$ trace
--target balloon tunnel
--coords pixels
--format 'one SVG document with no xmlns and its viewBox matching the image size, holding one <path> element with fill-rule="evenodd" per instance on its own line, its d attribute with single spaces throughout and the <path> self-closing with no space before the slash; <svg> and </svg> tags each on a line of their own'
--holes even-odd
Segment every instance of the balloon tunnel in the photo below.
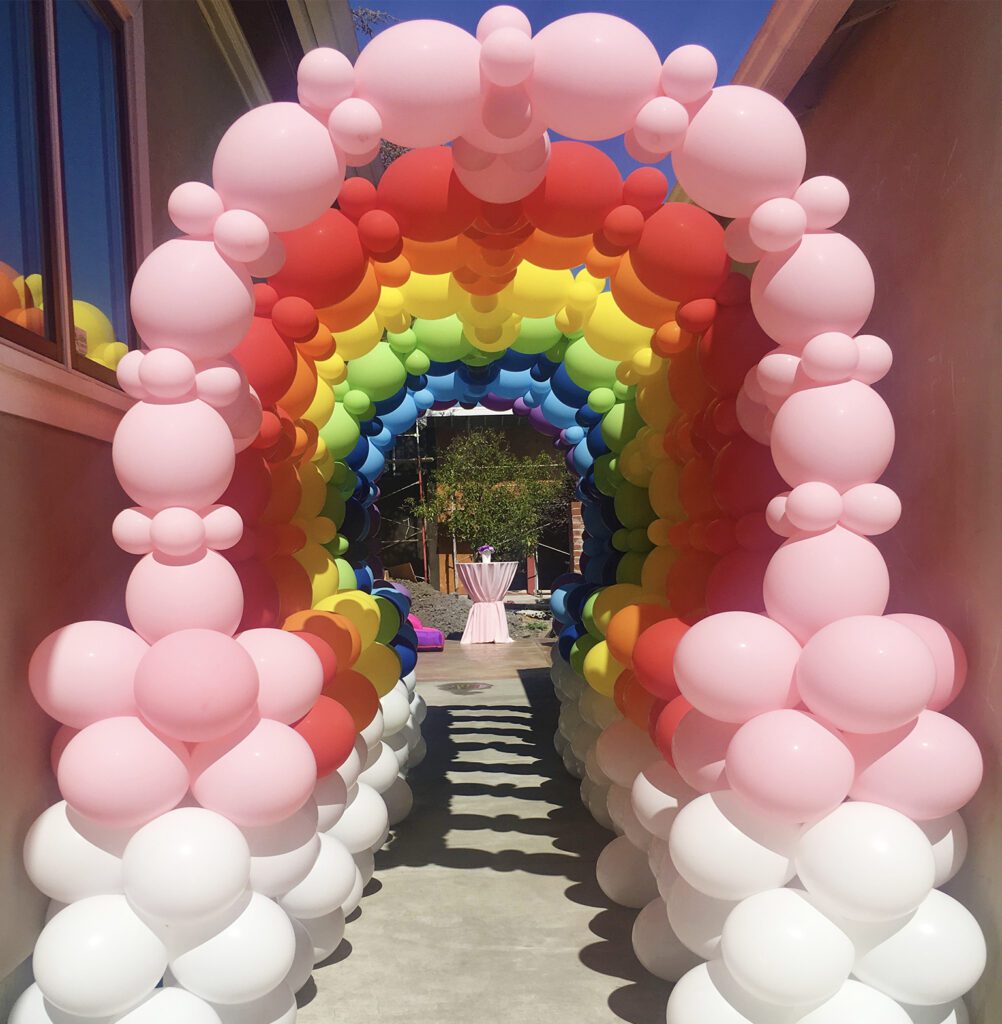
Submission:
<svg viewBox="0 0 1002 1024">
<path fill-rule="evenodd" d="M 23 853 L 31 880 L 53 903 L 33 956 L 35 981 L 12 1014 L 15 1024 L 91 1021 L 274 1024 L 296 1020 L 295 993 L 339 943 L 389 829 L 412 809 L 406 773 L 424 754 L 408 591 L 384 579 L 375 548 L 380 473 L 396 439 L 430 409 L 484 406 L 526 418 L 565 454 L 587 526 L 580 568 L 553 586 L 553 683 L 563 705 L 556 744 L 595 818 L 616 833 L 597 863 L 598 882 L 613 901 L 640 909 L 632 941 L 647 969 L 673 982 L 668 1024 L 889 1024 L 967 1019 L 961 1000 L 985 966 L 985 941 L 969 910 L 941 890 L 965 858 L 963 807 L 980 784 L 979 747 L 948 710 L 965 679 L 965 653 L 947 628 L 918 614 L 888 613 L 889 571 L 872 538 L 893 528 L 902 509 L 895 493 L 880 482 L 896 441 L 890 410 L 873 387 L 891 368 L 891 347 L 863 331 L 875 294 L 868 259 L 838 228 L 850 195 L 835 177 L 805 177 L 806 150 L 799 124 L 778 99 L 747 86 L 715 86 L 716 60 L 703 46 L 686 45 L 663 57 L 637 28 L 608 14 L 573 14 L 535 32 L 514 7 L 485 13 L 475 37 L 441 21 L 402 22 L 378 34 L 353 64 L 331 48 L 308 52 L 298 69 L 299 103 L 273 102 L 241 116 L 217 144 L 210 183 L 179 183 L 168 209 L 179 236 L 153 250 L 135 275 L 130 309 L 144 349 L 123 356 L 116 373 L 132 404 L 114 437 L 114 469 L 131 503 L 111 524 L 116 544 L 137 557 L 125 594 L 130 627 L 96 620 L 66 625 L 41 642 L 28 668 L 33 697 L 61 725 L 51 755 L 62 798 L 34 822 Z M 407 148 L 375 185 L 345 171 L 371 161 L 383 139 Z M 593 142 L 621 136 L 641 168 L 625 177 Z M 684 198 L 672 202 L 662 165 L 669 156 Z"/>
</svg>

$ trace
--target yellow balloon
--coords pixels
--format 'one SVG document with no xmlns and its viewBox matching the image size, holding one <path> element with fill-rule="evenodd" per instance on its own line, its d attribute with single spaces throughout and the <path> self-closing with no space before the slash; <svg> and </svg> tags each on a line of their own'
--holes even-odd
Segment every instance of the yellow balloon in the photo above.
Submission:
<svg viewBox="0 0 1002 1024">
<path fill-rule="evenodd" d="M 312 462 L 317 468 L 325 482 L 329 483 L 333 476 L 335 465 L 334 459 L 322 438 L 318 438 L 317 450 L 313 457 Z"/>
<path fill-rule="evenodd" d="M 356 662 L 352 665 L 352 669 L 365 675 L 380 697 L 386 696 L 395 686 L 400 677 L 401 663 L 399 657 L 393 649 L 381 643 L 374 642 L 363 650 Z"/>
<path fill-rule="evenodd" d="M 625 667 L 613 657 L 605 640 L 603 640 L 596 643 L 585 655 L 583 665 L 583 675 L 590 686 L 598 692 L 605 696 L 612 697 L 617 679 Z"/>
<path fill-rule="evenodd" d="M 336 592 L 339 579 L 337 567 L 326 549 L 308 539 L 303 547 L 293 555 L 310 577 L 312 592 L 312 603 L 316 607 Z"/>
<path fill-rule="evenodd" d="M 636 402 L 638 412 L 645 423 L 662 433 L 677 414 L 678 410 L 669 392 L 667 372 L 646 377 L 637 385 Z"/>
<path fill-rule="evenodd" d="M 315 605 L 318 609 L 342 614 L 352 622 L 358 630 L 362 648 L 365 649 L 375 641 L 380 623 L 380 614 L 377 602 L 370 595 L 358 590 L 347 590 L 325 598 Z"/>
<path fill-rule="evenodd" d="M 652 550 L 646 557 L 641 572 L 641 586 L 644 593 L 644 603 L 662 603 L 667 607 L 666 590 L 666 579 L 669 570 L 679 556 L 679 552 L 675 548 L 668 546 L 659 546 Z"/>
<path fill-rule="evenodd" d="M 664 519 L 655 519 L 647 526 L 647 534 L 648 538 L 655 546 L 660 547 L 667 546 L 670 542 L 670 532 L 674 524 Z"/>
<path fill-rule="evenodd" d="M 660 373 L 664 368 L 664 360 L 655 354 L 650 347 L 642 347 L 633 353 L 630 362 L 630 368 L 640 377 L 648 377 Z"/>
<path fill-rule="evenodd" d="M 450 295 L 451 273 L 431 275 L 417 273 L 412 271 L 409 278 L 400 288 L 406 310 L 411 316 L 429 319 L 440 319 L 452 314 L 455 305 Z"/>
<path fill-rule="evenodd" d="M 628 318 L 617 306 L 611 292 L 603 292 L 598 297 L 595 307 L 584 328 L 584 336 L 595 351 L 607 358 L 621 361 L 630 359 L 634 352 L 644 347 L 649 347 L 652 332 L 650 328 L 639 325 Z"/>
<path fill-rule="evenodd" d="M 464 325 L 469 325 L 473 327 L 495 327 L 503 325 L 513 317 L 512 312 L 500 303 L 487 310 L 481 310 L 469 303 L 460 306 L 458 312 L 459 318 Z M 478 298 L 478 296 L 469 296 L 469 298 Z"/>
<path fill-rule="evenodd" d="M 128 347 L 123 343 L 117 342 L 104 343 L 88 348 L 88 358 L 105 366 L 112 370 L 116 369 L 118 364 L 128 351 Z"/>
<path fill-rule="evenodd" d="M 644 488 L 648 485 L 653 468 L 641 446 L 635 438 L 626 444 L 620 456 L 618 463 L 619 471 L 628 482 Z"/>
<path fill-rule="evenodd" d="M 651 506 L 658 517 L 673 522 L 679 522 L 687 517 L 678 494 L 678 480 L 680 473 L 680 468 L 668 458 L 653 467 L 648 489 Z"/>
<path fill-rule="evenodd" d="M 376 308 L 376 313 L 382 319 L 398 317 L 405 312 L 405 304 L 403 292 L 398 288 L 383 286 L 380 292 L 380 296 Z"/>
<path fill-rule="evenodd" d="M 569 271 L 544 269 L 524 261 L 519 265 L 514 278 L 502 292 L 502 302 L 512 311 L 521 315 L 538 318 L 556 315 L 566 304 L 574 279 Z"/>
<path fill-rule="evenodd" d="M 334 333 L 337 350 L 336 355 L 340 356 L 342 360 L 349 360 L 359 358 L 374 349 L 379 342 L 382 335 L 383 329 L 374 311 L 360 324 L 346 331 Z"/>
<path fill-rule="evenodd" d="M 317 362 L 316 367 L 319 375 L 331 385 L 339 384 L 345 380 L 347 375 L 347 366 L 344 358 L 336 352 L 327 359 Z"/>
<path fill-rule="evenodd" d="M 297 512 L 296 518 L 307 520 L 313 519 L 320 515 L 326 500 L 326 483 L 319 469 L 313 462 L 303 464 L 299 468 L 299 476 L 301 487 L 301 497 Z"/>
<path fill-rule="evenodd" d="M 317 380 L 316 391 L 312 402 L 303 414 L 303 418 L 314 424 L 319 430 L 327 423 L 333 412 L 335 401 L 333 391 L 330 385 L 322 377 Z"/>
<path fill-rule="evenodd" d="M 475 348 L 487 352 L 495 352 L 507 349 L 518 337 L 521 321 L 521 317 L 513 317 L 496 327 L 475 327 L 470 331 L 464 331 L 466 337 Z"/>
</svg>

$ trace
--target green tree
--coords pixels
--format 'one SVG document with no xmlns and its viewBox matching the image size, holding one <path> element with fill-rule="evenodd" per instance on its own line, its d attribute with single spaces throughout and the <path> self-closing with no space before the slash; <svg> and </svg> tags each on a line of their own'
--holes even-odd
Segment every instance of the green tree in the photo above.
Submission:
<svg viewBox="0 0 1002 1024">
<path fill-rule="evenodd" d="M 519 560 L 535 552 L 546 528 L 564 517 L 569 490 L 569 478 L 562 463 L 543 453 L 536 456 L 520 456 L 513 453 L 504 434 L 494 430 L 480 430 L 457 436 L 439 456 L 426 501 L 411 503 L 411 514 L 442 525 L 459 540 L 475 548 L 486 543 L 494 547 L 496 558 Z"/>
</svg>

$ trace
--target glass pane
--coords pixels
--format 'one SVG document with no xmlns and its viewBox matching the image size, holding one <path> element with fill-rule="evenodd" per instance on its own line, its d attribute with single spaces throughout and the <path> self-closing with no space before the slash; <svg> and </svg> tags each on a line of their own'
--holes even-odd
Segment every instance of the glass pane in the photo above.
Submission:
<svg viewBox="0 0 1002 1024">
<path fill-rule="evenodd" d="M 125 197 L 121 127 L 124 104 L 118 88 L 120 51 L 112 29 L 86 0 L 60 0 L 55 5 L 59 111 L 76 351 L 112 369 L 128 349 L 128 305 Z"/>
<path fill-rule="evenodd" d="M 0 316 L 38 335 L 45 335 L 49 327 L 42 309 L 41 278 L 43 259 L 42 211 L 37 123 L 38 119 L 32 27 L 32 4 L 0 3 Z"/>
</svg>

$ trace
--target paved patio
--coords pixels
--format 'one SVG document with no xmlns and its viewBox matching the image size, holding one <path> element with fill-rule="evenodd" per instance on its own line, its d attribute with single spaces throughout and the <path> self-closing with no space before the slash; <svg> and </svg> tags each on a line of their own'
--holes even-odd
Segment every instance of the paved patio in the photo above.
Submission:
<svg viewBox="0 0 1002 1024">
<path fill-rule="evenodd" d="M 376 860 L 377 871 L 341 945 L 300 996 L 302 1024 L 337 1021 L 346 1024 L 607 1024 L 662 1024 L 669 986 L 647 974 L 633 956 L 629 937 L 635 912 L 610 907 L 594 880 L 594 861 L 611 835 L 596 825 L 579 800 L 577 781 L 568 776 L 552 745 L 558 707 L 548 678 L 549 647 L 531 640 L 504 646 L 463 647 L 451 642 L 442 654 L 423 656 L 418 667 L 419 689 L 430 707 L 423 731 L 428 743 L 428 757 L 409 777 L 415 793 L 415 809 Z"/>
</svg>

